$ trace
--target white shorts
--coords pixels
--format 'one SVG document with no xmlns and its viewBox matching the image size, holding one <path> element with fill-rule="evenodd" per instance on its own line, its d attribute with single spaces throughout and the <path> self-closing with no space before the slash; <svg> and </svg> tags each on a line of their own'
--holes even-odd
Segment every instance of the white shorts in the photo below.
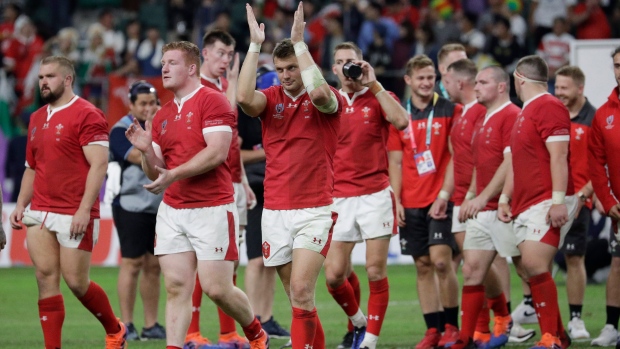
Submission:
<svg viewBox="0 0 620 349">
<path fill-rule="evenodd" d="M 159 207 L 157 217 L 154 255 L 161 255 L 195 251 L 198 260 L 238 260 L 239 256 L 238 245 L 238 234 L 237 211 L 234 203 L 211 207 L 184 209 L 175 209 L 162 202 Z"/>
<path fill-rule="evenodd" d="M 398 234 L 396 216 L 396 209 L 394 199 L 394 194 L 390 186 L 382 191 L 371 194 L 353 197 L 343 198 L 334 198 L 334 204 L 335 208 L 338 213 L 338 219 L 334 229 L 332 240 L 336 241 L 355 242 L 382 237 L 389 237 Z"/>
<path fill-rule="evenodd" d="M 460 206 L 455 206 L 453 207 L 452 218 L 452 227 L 451 229 L 452 233 L 455 233 L 466 232 L 467 222 L 463 223 L 460 222 L 459 219 Z"/>
<path fill-rule="evenodd" d="M 233 181 L 234 198 L 238 213 L 238 224 L 243 226 L 247 225 L 247 216 L 248 212 L 247 201 L 247 197 L 245 189 L 242 183 L 234 183 Z"/>
<path fill-rule="evenodd" d="M 73 248 L 91 252 L 98 239 L 100 227 L 100 220 L 91 218 L 85 233 L 75 238 L 71 239 L 70 229 L 73 217 L 72 215 L 68 215 L 49 212 L 38 211 L 27 208 L 24 213 L 22 223 L 28 227 L 38 225 L 45 228 L 51 232 L 56 233 L 57 240 L 62 247 Z"/>
<path fill-rule="evenodd" d="M 562 246 L 566 235 L 570 229 L 574 220 L 577 208 L 577 202 L 578 198 L 574 195 L 566 197 L 565 202 L 567 207 L 569 219 L 567 223 L 559 229 L 551 227 L 546 221 L 546 217 L 551 206 L 551 199 L 546 200 L 532 206 L 524 212 L 520 213 L 514 221 L 514 229 L 518 244 L 526 240 L 543 242 L 557 248 Z"/>
<path fill-rule="evenodd" d="M 262 216 L 262 236 L 263 240 L 262 247 L 264 266 L 276 266 L 283 265 L 292 261 L 292 249 L 302 248 L 314 251 L 326 257 L 331 242 L 332 230 L 338 216 L 332 205 L 327 206 L 303 209 L 283 210 L 274 210 L 264 209 Z"/>
<path fill-rule="evenodd" d="M 476 218 L 467 220 L 466 232 L 463 247 L 464 250 L 484 250 L 497 251 L 501 257 L 508 257 L 521 256 L 517 246 L 517 242 L 512 223 L 504 223 L 497 218 L 497 210 L 483 211 L 478 213 Z"/>
</svg>

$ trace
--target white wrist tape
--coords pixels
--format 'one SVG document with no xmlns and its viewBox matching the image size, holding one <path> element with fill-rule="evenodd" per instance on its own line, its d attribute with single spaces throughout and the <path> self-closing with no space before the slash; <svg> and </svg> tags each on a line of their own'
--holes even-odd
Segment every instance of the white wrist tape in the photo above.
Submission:
<svg viewBox="0 0 620 349">
<path fill-rule="evenodd" d="M 465 199 L 470 200 L 474 199 L 476 195 L 475 194 L 475 193 L 468 191 L 465 197 Z"/>
<path fill-rule="evenodd" d="M 444 190 L 441 190 L 438 195 L 438 198 L 441 199 L 448 201 L 449 200 L 451 196 L 450 193 Z"/>
<path fill-rule="evenodd" d="M 508 204 L 510 202 L 510 198 L 505 194 L 501 194 L 499 199 L 499 203 L 502 204 Z"/>
<path fill-rule="evenodd" d="M 337 111 L 338 105 L 338 101 L 334 93 L 330 90 L 330 99 L 328 103 L 324 105 L 320 106 L 315 106 L 318 110 L 324 113 L 328 114 L 332 114 Z"/>
<path fill-rule="evenodd" d="M 259 53 L 261 52 L 261 44 L 256 43 L 252 42 L 251 42 L 249 46 L 248 52 L 252 52 Z"/>
<path fill-rule="evenodd" d="M 294 47 L 295 55 L 298 57 L 303 54 L 307 52 L 308 52 L 308 47 L 305 43 L 301 41 L 295 44 L 294 43 Z"/>
<path fill-rule="evenodd" d="M 302 81 L 308 93 L 312 92 L 313 90 L 326 83 L 326 81 L 318 67 L 314 64 L 309 67 L 305 69 L 301 72 Z"/>
<path fill-rule="evenodd" d="M 559 204 L 564 204 L 565 202 L 565 196 L 566 196 L 565 192 L 559 191 L 553 191 L 552 194 L 552 204 L 556 205 Z"/>
</svg>

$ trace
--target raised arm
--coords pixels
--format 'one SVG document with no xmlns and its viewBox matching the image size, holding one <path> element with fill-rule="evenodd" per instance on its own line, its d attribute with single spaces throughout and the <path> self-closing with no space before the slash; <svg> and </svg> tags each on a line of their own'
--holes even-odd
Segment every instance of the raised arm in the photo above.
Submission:
<svg viewBox="0 0 620 349">
<path fill-rule="evenodd" d="M 291 32 L 291 41 L 294 47 L 301 73 L 303 83 L 308 93 L 313 104 L 319 111 L 329 114 L 335 113 L 338 109 L 338 99 L 330 88 L 317 65 L 315 64 L 306 44 L 304 42 L 304 32 L 305 24 L 304 20 L 303 3 L 300 1 L 298 7 L 294 15 L 294 20 Z"/>
<path fill-rule="evenodd" d="M 262 113 L 266 106 L 267 101 L 265 95 L 261 92 L 255 90 L 256 84 L 256 73 L 260 51 L 260 45 L 265 41 L 264 24 L 258 24 L 250 5 L 246 4 L 247 19 L 250 32 L 250 46 L 239 74 L 238 81 L 236 100 L 239 105 L 246 114 L 252 117 L 256 117 Z"/>
</svg>

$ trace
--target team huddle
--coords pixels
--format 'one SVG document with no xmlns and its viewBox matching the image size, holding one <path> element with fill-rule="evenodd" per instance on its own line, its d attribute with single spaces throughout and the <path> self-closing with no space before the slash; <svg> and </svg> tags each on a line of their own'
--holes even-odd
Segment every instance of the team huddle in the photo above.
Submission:
<svg viewBox="0 0 620 349">
<path fill-rule="evenodd" d="M 328 85 L 304 42 L 304 16 L 301 2 L 295 14 L 290 38 L 276 44 L 272 61 L 281 84 L 257 90 L 257 67 L 265 34 L 250 6 L 246 5 L 251 44 L 240 70 L 238 56 L 218 67 L 205 67 L 198 46 L 185 41 L 168 43 L 162 48 L 162 85 L 174 93 L 174 99 L 157 110 L 155 89 L 143 81 L 130 87 L 131 104 L 142 103 L 142 95 L 153 95 L 135 115 L 124 118 L 109 132 L 104 113 L 73 93 L 74 67 L 68 59 L 52 55 L 41 62 L 39 88 L 46 105 L 32 115 L 28 133 L 26 169 L 15 211 L 9 217 L 14 230 L 26 225 L 28 249 L 34 264 L 39 292 L 39 310 L 46 348 L 60 348 L 65 309 L 59 283 L 61 275 L 75 296 L 96 316 L 106 330 L 106 349 L 125 348 L 131 328 L 115 315 L 103 289 L 89 278 L 90 257 L 99 232 L 99 192 L 106 175 L 108 152 L 129 160 L 142 177 L 132 184 L 153 195 L 147 203 L 138 195 L 113 214 L 125 222 L 150 221 L 153 227 L 152 240 L 139 242 L 157 258 L 167 290 L 165 334 L 167 349 L 208 348 L 212 345 L 199 333 L 199 304 L 203 292 L 219 307 L 221 332 L 238 348 L 269 349 L 269 337 L 245 293 L 234 285 L 239 256 L 239 233 L 247 224 L 248 209 L 256 199 L 247 182 L 240 153 L 237 107 L 262 122 L 262 142 L 266 163 L 261 246 L 263 266 L 276 268 L 292 307 L 291 340 L 292 349 L 325 349 L 325 336 L 315 305 L 316 282 L 323 267 L 329 292 L 350 320 L 343 347 L 376 349 L 389 301 L 387 257 L 391 238 L 399 234 L 402 255 L 412 255 L 417 273 L 417 291 L 427 331 L 415 348 L 500 348 L 510 341 L 525 341 L 535 335 L 511 315 L 509 269 L 506 258 L 510 256 L 523 282 L 524 294 L 537 315 L 541 337 L 532 349 L 565 348 L 585 330 L 580 315 L 586 278 L 577 271 L 569 281 L 577 291 L 568 294 L 572 317 L 565 331 L 559 309 L 556 286 L 549 269 L 560 248 L 574 265 L 584 264 L 585 232 L 595 200 L 613 221 L 613 232 L 619 235 L 620 204 L 619 158 L 620 136 L 613 117 L 620 112 L 618 87 L 598 111 L 582 96 L 585 79 L 579 67 L 564 67 L 555 74 L 557 98 L 547 92 L 549 73 L 545 61 L 536 55 L 521 58 L 514 72 L 514 86 L 523 108 L 510 102 L 511 77 L 500 67 L 492 66 L 479 70 L 459 44 L 446 45 L 439 53 L 439 83 L 433 61 L 423 54 L 409 59 L 404 78 L 411 96 L 403 103 L 378 82 L 373 69 L 355 44 L 347 42 L 335 46 L 333 71 L 340 83 L 340 91 Z M 361 309 L 359 281 L 350 261 L 353 248 L 358 242 L 366 242 L 366 269 L 370 292 L 365 314 Z M 222 33 L 206 33 L 204 46 L 223 48 L 223 55 L 234 56 L 234 42 Z M 620 87 L 620 47 L 612 55 L 615 76 Z M 164 330 L 154 314 L 143 332 Z M 459 286 L 456 271 L 462 261 L 463 282 L 459 312 Z M 361 70 L 361 76 L 352 78 L 351 63 Z M 235 323 L 241 324 L 245 338 L 236 334 Z M 133 253 L 121 249 L 124 259 Z"/>
</svg>

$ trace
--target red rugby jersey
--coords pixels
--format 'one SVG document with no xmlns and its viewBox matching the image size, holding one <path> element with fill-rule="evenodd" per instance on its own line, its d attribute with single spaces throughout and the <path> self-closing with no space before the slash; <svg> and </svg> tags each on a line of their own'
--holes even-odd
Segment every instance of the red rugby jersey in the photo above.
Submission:
<svg viewBox="0 0 620 349">
<path fill-rule="evenodd" d="M 552 183 L 550 165 L 550 155 L 546 147 L 546 142 L 561 141 L 570 141 L 570 132 L 571 126 L 569 113 L 565 106 L 556 98 L 548 93 L 544 93 L 533 98 L 526 102 L 514 126 L 511 139 L 511 147 L 513 163 L 514 181 L 514 191 L 512 199 L 512 212 L 515 216 L 534 205 L 552 197 Z M 568 181 L 566 195 L 574 195 L 574 190 L 569 161 L 568 166 Z"/>
<path fill-rule="evenodd" d="M 84 194 L 87 176 L 90 166 L 84 154 L 82 147 L 94 143 L 109 147 L 109 138 L 107 121 L 101 110 L 82 98 L 75 96 L 72 100 L 63 106 L 50 110 L 49 104 L 32 113 L 29 125 L 26 154 L 27 165 L 35 171 L 31 209 L 69 215 L 73 215 L 79 207 Z M 90 215 L 94 218 L 99 218 L 99 199 L 97 198 L 91 209 Z"/>
<path fill-rule="evenodd" d="M 173 169 L 193 158 L 196 154 L 209 145 L 205 143 L 204 134 L 217 131 L 232 132 L 235 116 L 228 101 L 222 93 L 201 86 L 178 102 L 174 99 L 165 104 L 159 112 L 154 116 L 152 133 L 154 142 L 160 149 L 167 169 Z M 165 190 L 163 200 L 168 205 L 177 209 L 219 206 L 233 202 L 233 189 L 229 165 L 225 162 L 213 169 L 202 174 L 176 181 Z"/>
<path fill-rule="evenodd" d="M 333 191 L 334 177 L 333 162 L 337 144 L 341 110 L 343 105 L 342 97 L 336 89 L 330 87 L 338 100 L 338 110 L 332 114 L 321 113 L 312 103 L 308 94 L 305 90 L 298 96 L 293 98 L 280 86 L 273 86 L 261 91 L 267 98 L 266 107 L 260 116 L 262 123 L 263 146 L 266 156 L 266 170 L 264 183 L 265 191 L 264 195 L 265 199 L 264 207 L 273 210 L 286 210 L 326 206 L 333 202 Z"/>
<path fill-rule="evenodd" d="M 232 137 L 227 162 L 231 172 L 231 178 L 234 183 L 241 183 L 241 169 L 240 148 L 238 138 L 239 134 L 238 129 L 238 118 L 237 107 L 232 107 L 233 111 L 235 114 L 234 124 L 232 126 Z M 201 81 L 202 85 L 216 90 L 224 94 L 225 95 L 228 88 L 228 83 L 227 78 L 221 77 L 217 80 L 211 79 L 201 74 Z"/>
<path fill-rule="evenodd" d="M 596 112 L 595 117 L 592 123 L 589 138 L 589 160 L 590 176 L 597 198 L 601 201 L 606 213 L 618 203 L 618 195 L 620 195 L 620 103 L 618 96 L 620 90 L 616 87 L 611 93 L 606 103 L 601 106 Z"/>
<path fill-rule="evenodd" d="M 476 168 L 476 191 L 479 195 L 488 185 L 504 160 L 504 154 L 511 151 L 510 146 L 512 130 L 516 119 L 522 109 L 510 102 L 507 102 L 496 110 L 488 115 L 478 120 L 475 128 L 473 144 L 474 164 Z M 498 206 L 499 194 L 489 200 L 483 210 L 497 210 Z"/>
<path fill-rule="evenodd" d="M 389 181 L 387 151 L 386 147 L 390 123 L 386 120 L 386 116 L 377 98 L 366 87 L 364 89 L 350 95 L 340 90 L 344 103 L 340 124 L 340 128 L 338 136 L 338 144 L 334 160 L 334 197 L 351 197 L 371 194 L 383 190 L 389 186 Z M 394 99 L 399 100 L 392 92 L 388 92 Z"/>
<path fill-rule="evenodd" d="M 472 149 L 472 141 L 475 125 L 478 120 L 484 119 L 486 112 L 486 108 L 475 100 L 474 102 L 464 107 L 462 113 L 454 118 L 453 124 L 450 136 L 453 150 L 454 182 L 455 186 L 452 200 L 455 206 L 460 206 L 464 200 L 471 183 L 474 165 Z"/>
<path fill-rule="evenodd" d="M 418 154 L 426 150 L 426 138 L 428 117 L 434 105 L 430 103 L 424 110 L 420 110 L 411 105 L 410 125 L 404 131 L 399 131 L 394 127 L 390 125 L 390 134 L 388 140 L 388 151 L 403 151 L 402 170 L 402 184 L 400 197 L 402 205 L 406 208 L 425 208 L 434 202 L 442 186 L 446 169 L 451 157 L 448 146 L 448 141 L 453 121 L 454 115 L 460 115 L 463 108 L 442 97 L 438 97 L 431 126 L 431 139 L 430 150 L 432 154 L 436 169 L 436 173 L 419 176 L 414 159 L 414 154 L 410 136 L 410 127 L 412 129 Z"/>
<path fill-rule="evenodd" d="M 584 187 L 590 180 L 588 164 L 588 136 L 593 119 L 597 110 L 587 101 L 577 115 L 571 121 L 570 157 L 571 168 L 575 191 L 577 191 Z M 592 202 L 589 198 L 585 204 L 588 208 L 592 208 Z"/>
</svg>

